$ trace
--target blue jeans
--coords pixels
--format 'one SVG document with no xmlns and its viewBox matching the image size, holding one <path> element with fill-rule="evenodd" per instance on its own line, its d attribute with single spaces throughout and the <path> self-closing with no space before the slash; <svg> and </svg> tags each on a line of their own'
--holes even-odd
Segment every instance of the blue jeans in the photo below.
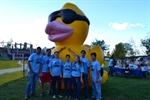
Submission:
<svg viewBox="0 0 150 100">
<path fill-rule="evenodd" d="M 113 75 L 113 66 L 109 66 L 109 70 L 108 75 L 114 76 Z"/>
<path fill-rule="evenodd" d="M 71 83 L 72 79 L 71 81 L 72 78 L 64 78 L 64 85 L 65 95 L 67 96 L 71 96 L 72 90 L 72 81 Z"/>
<path fill-rule="evenodd" d="M 52 87 L 53 95 L 56 95 L 56 80 L 58 85 L 57 86 L 57 95 L 60 95 L 61 85 L 61 80 L 60 76 L 53 76 L 52 79 Z"/>
<path fill-rule="evenodd" d="M 85 96 L 88 97 L 88 74 L 83 74 L 83 78 L 85 89 Z"/>
<path fill-rule="evenodd" d="M 101 83 L 99 82 L 93 82 L 92 80 L 92 94 L 97 100 L 101 100 Z"/>
<path fill-rule="evenodd" d="M 80 100 L 81 86 L 81 78 L 79 77 L 72 77 L 72 80 L 75 94 L 75 98 L 77 98 L 77 100 Z"/>
<path fill-rule="evenodd" d="M 35 89 L 37 81 L 39 77 L 38 73 L 30 72 L 28 72 L 28 80 L 26 88 L 26 95 L 35 94 Z"/>
</svg>

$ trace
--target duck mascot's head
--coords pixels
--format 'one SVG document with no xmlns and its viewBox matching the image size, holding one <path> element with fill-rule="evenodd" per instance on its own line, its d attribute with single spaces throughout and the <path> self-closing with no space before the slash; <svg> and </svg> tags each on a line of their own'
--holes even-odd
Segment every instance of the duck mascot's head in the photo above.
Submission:
<svg viewBox="0 0 150 100">
<path fill-rule="evenodd" d="M 70 3 L 66 3 L 62 8 L 62 9 L 55 11 L 50 14 L 48 19 L 48 23 L 45 30 L 46 34 L 48 34 L 48 39 L 53 42 L 55 42 L 56 46 L 67 46 L 74 45 L 74 46 L 78 45 L 82 45 L 84 42 L 88 34 L 89 27 L 90 23 L 88 19 L 82 11 L 75 5 Z"/>
</svg>

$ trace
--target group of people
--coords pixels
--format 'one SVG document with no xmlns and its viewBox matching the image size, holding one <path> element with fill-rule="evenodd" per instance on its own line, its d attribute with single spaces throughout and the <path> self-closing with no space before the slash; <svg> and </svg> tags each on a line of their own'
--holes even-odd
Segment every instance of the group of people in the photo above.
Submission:
<svg viewBox="0 0 150 100">
<path fill-rule="evenodd" d="M 143 75 L 144 80 L 146 78 L 146 74 L 148 70 L 148 65 L 149 61 L 148 60 L 144 60 L 143 58 L 134 59 L 130 60 L 125 61 L 127 60 L 123 60 L 117 61 L 113 58 L 111 58 L 109 62 L 109 75 L 113 76 L 113 68 L 115 67 L 120 68 L 125 70 L 125 73 L 130 73 L 130 69 L 139 70 L 141 70 Z"/>
<path fill-rule="evenodd" d="M 35 90 L 36 84 L 38 79 L 40 79 L 41 87 L 41 96 L 43 96 L 45 95 L 44 90 L 44 84 L 47 83 L 49 84 L 48 93 L 48 94 L 52 94 L 52 98 L 54 99 L 58 97 L 61 98 L 62 98 L 61 93 L 61 81 L 63 78 L 64 84 L 65 96 L 65 100 L 72 100 L 70 99 L 74 98 L 74 100 L 80 100 L 81 98 L 81 85 L 83 81 L 85 88 L 85 95 L 86 100 L 90 99 L 89 98 L 88 89 L 89 85 L 88 87 L 89 72 L 91 69 L 92 75 L 92 97 L 96 99 L 97 100 L 101 100 L 101 86 L 100 82 L 102 78 L 101 75 L 101 68 L 100 63 L 97 59 L 96 61 L 96 53 L 94 52 L 90 54 L 91 58 L 92 61 L 90 62 L 88 58 L 85 57 L 86 53 L 85 49 L 81 51 L 81 56 L 78 55 L 73 51 L 69 48 L 68 47 L 68 51 L 75 57 L 75 61 L 73 62 L 70 61 L 70 55 L 68 54 L 66 54 L 66 61 L 63 62 L 61 58 L 59 58 L 59 54 L 63 49 L 67 49 L 65 47 L 60 49 L 59 51 L 55 51 L 54 54 L 51 55 L 51 49 L 47 49 L 46 51 L 46 55 L 44 57 L 41 53 L 41 48 L 39 47 L 37 47 L 36 52 L 30 55 L 28 59 L 28 65 L 29 69 L 28 74 L 28 79 L 27 83 L 26 90 L 25 100 L 27 100 L 31 97 L 29 96 L 36 96 L 36 92 Z M 57 94 L 56 91 L 56 82 L 57 84 Z M 73 90 L 74 92 L 71 91 Z M 73 89 L 72 87 L 73 85 Z"/>
</svg>

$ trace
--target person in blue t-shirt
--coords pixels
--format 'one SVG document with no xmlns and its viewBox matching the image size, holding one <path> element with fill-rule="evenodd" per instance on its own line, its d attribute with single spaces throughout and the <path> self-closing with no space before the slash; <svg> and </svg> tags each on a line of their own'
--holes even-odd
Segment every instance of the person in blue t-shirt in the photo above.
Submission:
<svg viewBox="0 0 150 100">
<path fill-rule="evenodd" d="M 52 58 L 53 60 L 54 56 L 55 55 L 51 55 L 51 49 L 47 49 L 46 51 L 46 55 L 43 57 L 42 62 L 43 66 L 42 67 L 42 76 L 40 77 L 41 89 L 41 96 L 44 96 L 44 83 L 48 83 L 49 85 L 48 94 L 52 93 L 51 92 L 51 85 L 52 79 L 51 81 L 51 76 L 48 65 L 49 65 L 49 64 Z"/>
<path fill-rule="evenodd" d="M 109 66 L 108 64 L 109 68 L 108 76 L 109 75 L 113 76 L 113 57 L 112 57 L 109 62 Z"/>
<path fill-rule="evenodd" d="M 62 72 L 62 68 L 63 64 L 62 60 L 58 57 L 59 53 L 60 52 L 56 51 L 54 53 L 55 58 L 51 60 L 49 64 L 49 68 L 52 78 L 52 84 L 53 98 L 56 98 L 56 80 L 58 85 L 57 90 L 57 96 L 61 98 L 63 97 L 60 95 L 61 85 Z"/>
<path fill-rule="evenodd" d="M 29 99 L 30 95 L 33 96 L 35 96 L 35 91 L 36 83 L 39 77 L 39 74 L 41 77 L 42 73 L 42 60 L 41 47 L 37 47 L 36 52 L 37 53 L 32 53 L 28 59 L 28 65 L 29 69 L 28 76 L 28 80 L 26 88 L 26 93 L 25 100 Z"/>
<path fill-rule="evenodd" d="M 48 66 L 52 58 L 53 59 L 54 58 L 54 54 L 51 55 L 51 49 L 47 49 L 46 51 L 46 55 L 43 57 L 42 64 L 43 62 L 42 71 L 42 76 L 40 77 L 41 85 L 41 96 L 44 96 L 44 83 L 48 83 L 47 82 L 49 83 L 49 87 L 48 94 L 51 94 L 51 87 L 52 81 L 50 72 L 49 67 L 50 66 Z M 59 53 L 67 47 L 64 47 L 62 48 L 58 51 Z"/>
<path fill-rule="evenodd" d="M 72 80 L 74 88 L 75 94 L 75 98 L 76 100 L 80 100 L 81 87 L 82 77 L 82 73 L 84 72 L 83 65 L 81 61 L 79 56 L 77 55 L 75 58 L 75 62 L 73 63 L 72 70 Z"/>
<path fill-rule="evenodd" d="M 64 82 L 65 96 L 65 100 L 70 100 L 71 99 L 72 87 L 72 81 L 71 83 L 72 79 L 71 76 L 72 78 L 72 62 L 70 62 L 70 55 L 67 54 L 66 57 L 66 61 L 63 66 L 63 78 Z"/>
<path fill-rule="evenodd" d="M 83 78 L 85 89 L 85 94 L 86 100 L 88 100 L 88 86 L 89 88 L 88 83 L 88 78 L 90 74 L 89 74 L 90 60 L 89 62 L 88 58 L 85 57 L 86 53 L 86 51 L 85 50 L 81 50 L 81 54 L 80 59 L 83 64 L 84 71 L 82 76 Z M 75 56 L 76 56 L 78 55 L 69 48 L 68 50 Z"/>
<path fill-rule="evenodd" d="M 97 99 L 95 100 L 101 100 L 102 99 L 101 96 L 101 85 L 100 81 L 102 80 L 101 73 L 100 72 L 101 68 L 100 64 L 98 60 L 96 60 L 96 54 L 94 51 L 92 54 L 91 52 L 91 57 L 92 61 L 91 64 L 92 78 L 92 97 L 95 98 Z"/>
</svg>

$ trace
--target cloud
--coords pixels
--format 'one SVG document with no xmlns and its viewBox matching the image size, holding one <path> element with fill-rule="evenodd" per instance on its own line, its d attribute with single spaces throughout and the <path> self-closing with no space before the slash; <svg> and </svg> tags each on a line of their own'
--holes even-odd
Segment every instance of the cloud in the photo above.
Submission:
<svg viewBox="0 0 150 100">
<path fill-rule="evenodd" d="M 130 28 L 137 27 L 143 27 L 146 26 L 140 23 L 133 24 L 126 22 L 122 23 L 114 22 L 115 23 L 111 22 L 109 24 L 110 27 L 116 30 L 126 30 Z"/>
<path fill-rule="evenodd" d="M 29 23 L 26 22 L 28 21 L 18 22 L 10 22 L 6 21 L 6 20 L 1 22 L 0 27 L 1 28 L 0 33 L 0 41 L 4 41 L 3 40 L 6 42 L 10 40 L 12 37 L 13 41 L 13 42 L 22 43 L 26 42 L 28 43 L 32 43 L 36 48 L 36 44 L 38 46 L 45 47 L 45 46 L 49 47 L 53 47 L 54 45 L 54 43 L 48 40 L 48 37 L 46 33 L 45 34 L 45 29 L 47 22 L 47 18 L 37 18 L 35 19 Z"/>
</svg>

